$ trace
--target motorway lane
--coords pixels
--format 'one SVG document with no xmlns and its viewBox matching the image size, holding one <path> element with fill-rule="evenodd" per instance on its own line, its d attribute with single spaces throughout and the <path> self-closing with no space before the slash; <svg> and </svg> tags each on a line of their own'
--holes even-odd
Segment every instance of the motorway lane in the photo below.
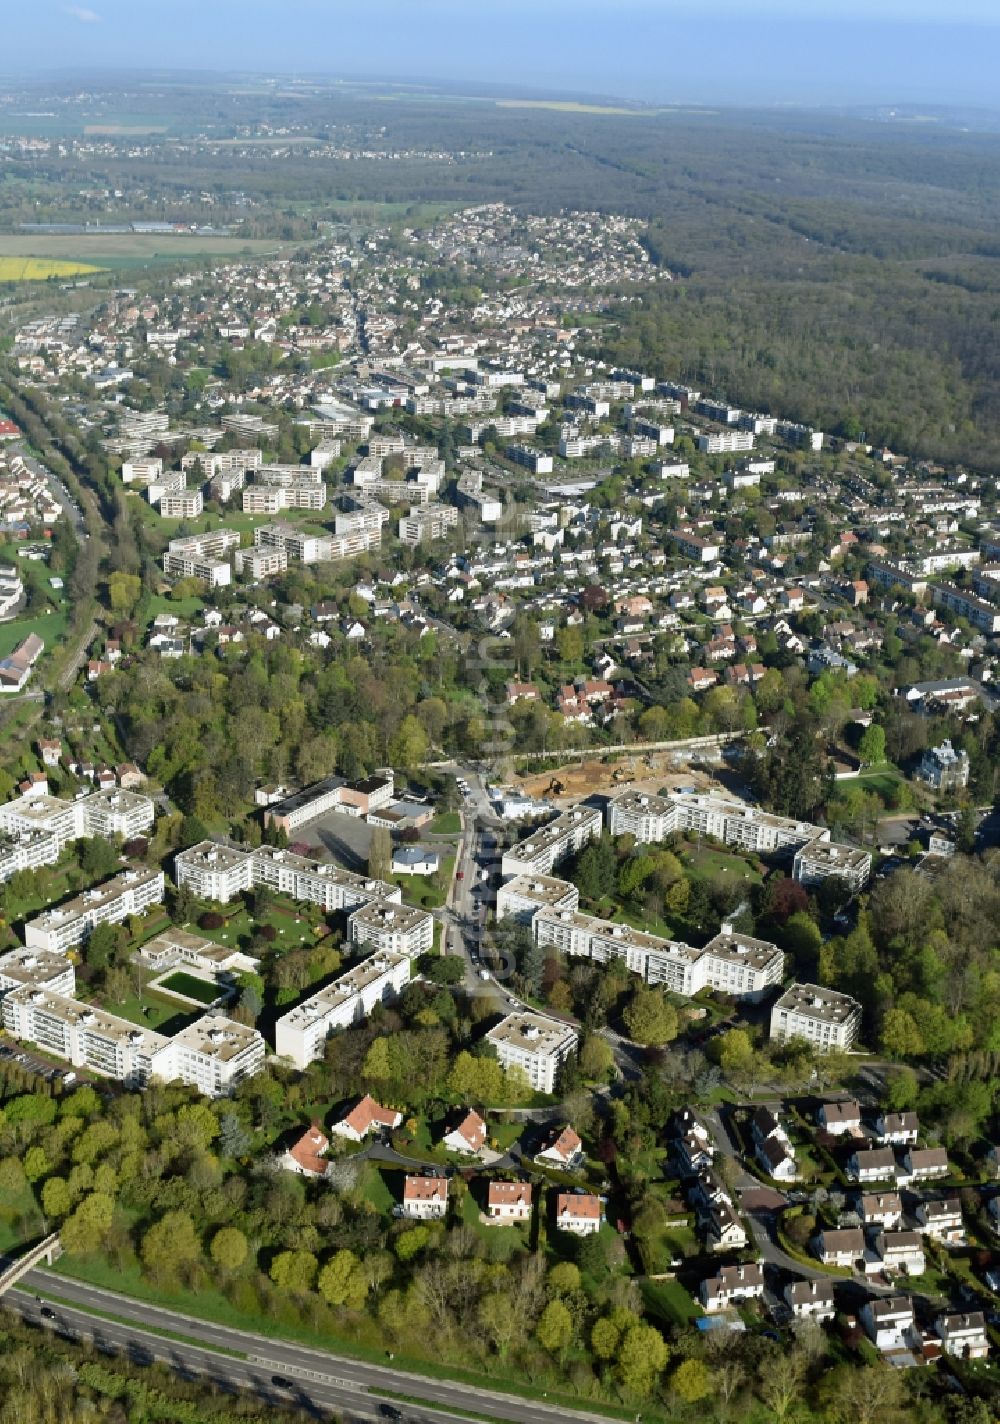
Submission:
<svg viewBox="0 0 1000 1424">
<path fill-rule="evenodd" d="M 438 1380 L 385 1365 L 374 1364 L 219 1325 L 120 1295 L 48 1271 L 36 1270 L 25 1276 L 22 1286 L 9 1295 L 36 1307 L 33 1294 L 46 1293 L 73 1304 L 71 1308 L 49 1302 L 58 1315 L 86 1321 L 91 1331 L 115 1332 L 122 1341 L 135 1340 L 148 1349 L 154 1341 L 158 1355 L 168 1352 L 173 1368 L 203 1368 L 206 1355 L 212 1360 L 211 1377 L 223 1379 L 238 1366 L 251 1363 L 212 1353 L 213 1348 L 256 1357 L 258 1373 L 252 1376 L 257 1383 L 265 1376 L 268 1391 L 272 1373 L 298 1380 L 311 1397 L 318 1390 L 316 1402 L 331 1408 L 345 1407 L 331 1398 L 352 1395 L 354 1408 L 366 1388 L 390 1391 L 426 1401 L 426 1407 L 404 1405 L 404 1418 L 416 1420 L 449 1418 L 448 1409 L 482 1414 L 512 1424 L 551 1424 L 569 1419 L 608 1424 L 607 1417 L 564 1409 L 456 1381 Z M 197 1346 L 152 1335 L 143 1326 L 172 1332 L 202 1342 Z M 87 1314 L 88 1309 L 116 1316 L 114 1323 Z"/>
</svg>

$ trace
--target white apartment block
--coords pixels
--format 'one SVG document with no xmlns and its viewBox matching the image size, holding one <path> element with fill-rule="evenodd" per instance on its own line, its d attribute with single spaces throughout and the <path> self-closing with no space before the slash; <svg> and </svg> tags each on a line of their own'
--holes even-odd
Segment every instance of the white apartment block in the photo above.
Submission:
<svg viewBox="0 0 1000 1424">
<path fill-rule="evenodd" d="M 433 948 L 434 920 L 432 915 L 414 907 L 382 902 L 373 900 L 357 909 L 348 917 L 348 936 L 351 943 L 406 956 L 412 959 Z"/>
<path fill-rule="evenodd" d="M 631 833 L 640 841 L 657 842 L 675 832 L 711 835 L 722 842 L 753 853 L 764 854 L 797 849 L 818 839 L 829 842 L 829 830 L 809 823 L 772 814 L 747 804 L 709 795 L 683 795 L 667 797 L 628 792 L 610 801 L 607 814 L 608 826 L 613 835 Z"/>
<path fill-rule="evenodd" d="M 152 1076 L 154 1059 L 170 1042 L 164 1036 L 50 990 L 25 986 L 6 993 L 2 1002 L 3 1027 L 12 1036 L 35 1045 L 42 1051 L 72 1064 L 131 1085 L 142 1085 Z"/>
<path fill-rule="evenodd" d="M 736 430 L 726 430 L 728 431 L 702 434 L 697 437 L 696 443 L 699 451 L 710 455 L 753 451 L 755 440 L 753 433 Z"/>
<path fill-rule="evenodd" d="M 496 905 L 496 917 L 498 922 L 512 917 L 528 925 L 539 910 L 546 909 L 553 911 L 576 911 L 579 903 L 579 893 L 575 885 L 557 878 L 537 875 L 519 875 L 504 883 L 497 892 Z"/>
<path fill-rule="evenodd" d="M 77 803 L 83 809 L 84 835 L 108 839 L 120 835 L 125 841 L 141 835 L 153 826 L 155 815 L 155 806 L 151 798 L 127 790 L 110 789 L 105 791 L 98 790 Z"/>
<path fill-rule="evenodd" d="M 852 894 L 857 894 L 863 889 L 870 876 L 872 859 L 870 852 L 863 849 L 816 838 L 796 851 L 793 862 L 793 879 L 807 887 L 817 886 L 827 879 L 835 878 L 845 882 Z"/>
<path fill-rule="evenodd" d="M 494 1047 L 500 1062 L 505 1069 L 520 1068 L 535 1090 L 546 1093 L 554 1092 L 558 1068 L 578 1047 L 578 1034 L 574 1029 L 558 1020 L 529 1011 L 519 1011 L 509 1015 L 485 1036 Z"/>
<path fill-rule="evenodd" d="M 327 502 L 327 488 L 325 484 L 310 484 L 301 483 L 293 485 L 256 485 L 242 490 L 242 507 L 244 513 L 277 514 L 287 509 L 300 508 L 319 512 L 325 509 Z"/>
<path fill-rule="evenodd" d="M 232 1020 L 220 1014 L 206 1014 L 176 1034 L 153 1058 L 152 1075 L 169 1082 L 178 1079 L 211 1098 L 229 1094 L 237 1083 L 258 1073 L 264 1065 L 265 1043 L 260 1033 L 254 1028 Z"/>
<path fill-rule="evenodd" d="M 648 983 L 665 985 L 670 991 L 690 997 L 707 987 L 742 998 L 755 999 L 783 978 L 784 954 L 776 945 L 733 932 L 728 926 L 702 949 L 695 949 L 682 942 L 670 941 L 621 923 L 605 921 L 567 909 L 558 910 L 546 907 L 538 909 L 532 920 L 533 934 L 537 944 L 555 947 L 566 954 L 607 962 L 613 958 L 622 958 L 630 970 L 642 976 Z"/>
<path fill-rule="evenodd" d="M 504 879 L 524 874 L 547 876 L 559 862 L 582 849 L 592 840 L 599 838 L 601 831 L 601 813 L 593 807 L 578 806 L 563 813 L 543 828 L 534 832 L 503 855 L 501 868 Z"/>
<path fill-rule="evenodd" d="M 809 984 L 792 984 L 772 1006 L 770 1022 L 770 1039 L 781 1043 L 796 1038 L 803 1038 L 821 1051 L 849 1049 L 858 1036 L 861 1020 L 861 1005 L 850 996 L 822 986 Z"/>
<path fill-rule="evenodd" d="M 458 520 L 458 510 L 453 506 L 434 503 L 412 506 L 408 515 L 399 520 L 399 537 L 401 542 L 410 547 L 414 547 L 445 538 L 449 530 L 456 527 Z"/>
<path fill-rule="evenodd" d="M 232 569 L 229 563 L 207 556 L 169 550 L 162 555 L 163 572 L 167 577 L 182 578 L 191 577 L 201 579 L 212 588 L 230 586 L 232 578 Z"/>
<path fill-rule="evenodd" d="M 108 839 L 119 835 L 126 839 L 142 834 L 152 826 L 156 808 L 150 798 L 127 791 L 110 790 L 94 792 L 71 803 L 47 795 L 39 796 L 28 795 L 0 805 L 0 830 L 24 842 L 41 833 L 54 838 L 60 850 L 70 841 L 84 837 L 97 836 Z"/>
<path fill-rule="evenodd" d="M 365 1021 L 377 1003 L 388 1003 L 395 999 L 410 980 L 411 960 L 405 955 L 389 952 L 379 952 L 366 959 L 315 993 L 277 1020 L 275 1027 L 275 1052 L 301 1070 L 320 1056 L 329 1032 Z"/>
<path fill-rule="evenodd" d="M 0 832 L 0 884 L 4 883 L 19 871 L 35 869 L 43 865 L 54 863 L 58 858 L 61 849 L 58 839 L 53 835 L 41 829 L 24 832 L 18 835 Z"/>
<path fill-rule="evenodd" d="M 30 948 L 63 952 L 84 941 L 97 924 L 116 923 L 132 915 L 140 915 L 152 904 L 162 903 L 164 892 L 163 871 L 129 868 L 100 885 L 91 888 L 63 904 L 44 911 L 25 925 L 25 944 Z"/>
<path fill-rule="evenodd" d="M 288 569 L 288 555 L 284 549 L 255 549 L 237 550 L 234 557 L 234 567 L 237 574 L 256 582 L 282 574 Z"/>
<path fill-rule="evenodd" d="M 75 994 L 75 970 L 72 962 L 62 955 L 19 947 L 0 956 L 0 997 L 12 990 L 24 988 L 34 989 L 43 988 L 53 993 L 71 997 Z"/>
<path fill-rule="evenodd" d="M 331 864 L 306 858 L 278 848 L 262 846 L 250 852 L 237 850 L 211 841 L 203 841 L 175 856 L 175 878 L 179 886 L 187 887 L 200 898 L 226 903 L 257 885 L 264 884 L 291 898 L 317 904 L 327 912 L 350 911 L 373 900 L 401 903 L 401 892 L 398 886 L 360 876 Z"/>
<path fill-rule="evenodd" d="M 164 493 L 159 504 L 159 512 L 164 519 L 184 519 L 195 518 L 203 514 L 204 500 L 202 491 L 182 489 L 174 492 Z"/>
</svg>

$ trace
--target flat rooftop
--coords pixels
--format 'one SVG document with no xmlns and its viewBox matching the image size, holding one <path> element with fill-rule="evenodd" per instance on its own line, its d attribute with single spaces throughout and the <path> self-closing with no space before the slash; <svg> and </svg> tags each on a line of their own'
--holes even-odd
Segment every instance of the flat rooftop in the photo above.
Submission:
<svg viewBox="0 0 1000 1424">
<path fill-rule="evenodd" d="M 24 987 L 11 991 L 10 997 L 13 1002 L 26 1003 L 30 1001 L 35 1008 L 71 1027 L 81 1027 L 111 1041 L 151 1056 L 161 1049 L 170 1041 L 165 1036 L 108 1013 L 103 1010 L 60 994 L 37 988 Z"/>
<path fill-rule="evenodd" d="M 695 950 L 683 943 L 667 940 L 623 923 L 608 921 L 577 911 L 544 909 L 539 912 L 537 919 L 548 923 L 565 924 L 616 944 L 629 945 L 647 950 L 674 954 L 692 959 L 698 958 L 703 951 Z"/>
<path fill-rule="evenodd" d="M 514 846 L 510 853 L 517 857 L 533 856 L 549 848 L 558 844 L 583 822 L 592 819 L 599 825 L 601 820 L 600 812 L 593 808 L 577 807 L 563 813 L 547 825 L 532 833 L 524 840 Z"/>
<path fill-rule="evenodd" d="M 383 951 L 372 955 L 312 995 L 280 1018 L 278 1024 L 301 1030 L 322 1019 L 402 964 L 409 963 L 408 957 L 389 951 Z"/>
<path fill-rule="evenodd" d="M 354 911 L 350 918 L 352 923 L 380 931 L 402 932 L 415 928 L 432 917 L 427 912 L 416 907 L 374 900 Z"/>
<path fill-rule="evenodd" d="M 157 869 L 145 869 L 129 868 L 100 885 L 89 888 L 62 904 L 44 911 L 28 923 L 34 926 L 48 928 L 69 922 L 95 909 L 99 909 L 122 895 L 127 889 L 144 885 L 162 878 L 162 872 Z"/>
<path fill-rule="evenodd" d="M 223 1063 L 232 1061 L 258 1042 L 260 1037 L 256 1029 L 218 1014 L 207 1014 L 185 1027 L 170 1040 L 175 1045 Z"/>
<path fill-rule="evenodd" d="M 572 1027 L 557 1020 L 531 1012 L 514 1012 L 486 1034 L 487 1039 L 496 1044 L 505 1044 L 521 1051 L 549 1057 L 567 1045 L 575 1045 L 578 1035 Z"/>
<path fill-rule="evenodd" d="M 812 984 L 792 984 L 775 1003 L 773 1011 L 784 1010 L 835 1024 L 842 1024 L 860 1012 L 860 1004 L 849 996 L 829 988 Z"/>
<path fill-rule="evenodd" d="M 765 970 L 777 957 L 783 962 L 784 954 L 775 944 L 732 931 L 723 931 L 714 937 L 701 952 L 739 964 L 746 964 L 755 969 Z"/>
<path fill-rule="evenodd" d="M 202 841 L 178 853 L 176 857 L 177 864 L 186 864 L 198 869 L 223 872 L 244 864 L 249 858 L 249 853 L 229 847 L 213 841 Z"/>
<path fill-rule="evenodd" d="M 19 987 L 39 987 L 66 973 L 69 963 L 65 956 L 48 951 L 23 948 L 17 948 L 0 957 L 0 977 L 14 982 Z"/>
<path fill-rule="evenodd" d="M 543 906 L 558 904 L 576 889 L 570 883 L 557 878 L 533 874 L 522 874 L 508 880 L 501 889 L 504 896 L 519 896 Z"/>
<path fill-rule="evenodd" d="M 870 852 L 861 848 L 817 839 L 803 847 L 798 854 L 804 860 L 828 867 L 846 869 L 859 869 L 870 863 L 871 857 Z"/>
</svg>

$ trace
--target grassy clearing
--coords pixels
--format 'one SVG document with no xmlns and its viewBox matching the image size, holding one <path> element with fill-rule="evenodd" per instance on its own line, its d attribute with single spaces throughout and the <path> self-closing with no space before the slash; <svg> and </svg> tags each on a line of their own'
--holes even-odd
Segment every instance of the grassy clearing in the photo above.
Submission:
<svg viewBox="0 0 1000 1424">
<path fill-rule="evenodd" d="M 438 876 L 395 875 L 390 877 L 390 882 L 400 887 L 405 901 L 419 906 L 424 909 L 431 910 L 444 904 L 447 896 L 447 888 L 450 883 L 455 856 L 442 857 Z"/>
<path fill-rule="evenodd" d="M 429 831 L 434 834 L 445 835 L 458 835 L 461 829 L 460 815 L 457 811 L 441 813 L 430 822 Z"/>
<path fill-rule="evenodd" d="M 108 233 L 92 231 L 78 234 L 5 234 L 0 237 L 0 258 L 11 257 L 22 262 L 63 259 L 71 262 L 115 265 L 118 259 L 147 260 L 179 260 L 224 254 L 234 256 L 276 252 L 282 247 L 277 241 L 253 240 L 193 233 Z"/>
<path fill-rule="evenodd" d="M 702 845 L 683 852 L 681 858 L 693 879 L 715 879 L 720 877 L 729 879 L 744 880 L 751 884 L 759 883 L 762 877 L 744 858 Z"/>
<path fill-rule="evenodd" d="M 46 651 L 50 652 L 58 643 L 65 632 L 68 620 L 64 612 L 55 612 L 38 616 L 15 620 L 8 623 L 0 624 L 0 657 L 6 657 L 33 631 L 44 641 Z"/>
<path fill-rule="evenodd" d="M 700 1307 L 680 1284 L 676 1280 L 648 1281 L 641 1282 L 641 1291 L 650 1314 L 654 1318 L 659 1318 L 672 1326 L 683 1327 L 699 1317 L 703 1313 Z"/>
</svg>

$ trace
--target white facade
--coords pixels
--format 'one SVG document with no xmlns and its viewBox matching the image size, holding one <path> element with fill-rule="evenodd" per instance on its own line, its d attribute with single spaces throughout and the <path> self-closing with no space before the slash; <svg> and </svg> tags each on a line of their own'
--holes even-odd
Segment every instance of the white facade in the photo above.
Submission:
<svg viewBox="0 0 1000 1424">
<path fill-rule="evenodd" d="M 525 874 L 547 876 L 559 862 L 580 850 L 592 840 L 600 837 L 602 822 L 601 813 L 594 808 L 579 806 L 563 813 L 540 830 L 533 833 L 503 855 L 501 868 L 504 879 Z"/>
<path fill-rule="evenodd" d="M 522 1070 L 535 1090 L 550 1094 L 554 1091 L 558 1068 L 578 1047 L 578 1034 L 574 1029 L 560 1021 L 533 1012 L 519 1011 L 509 1015 L 485 1036 L 493 1044 L 500 1062 L 505 1069 L 518 1068 Z"/>
<path fill-rule="evenodd" d="M 803 1038 L 821 1051 L 849 1049 L 858 1036 L 861 1020 L 861 1005 L 847 995 L 822 986 L 806 984 L 793 984 L 777 1001 L 772 1008 L 770 1022 L 770 1039 L 780 1043 L 795 1038 Z"/>
<path fill-rule="evenodd" d="M 176 882 L 201 898 L 226 904 L 244 891 L 262 883 L 291 898 L 320 905 L 326 911 L 349 911 L 374 900 L 401 903 L 400 887 L 351 873 L 332 864 L 296 855 L 289 851 L 264 845 L 247 853 L 212 841 L 204 841 L 178 853 L 175 859 Z"/>
<path fill-rule="evenodd" d="M 164 893 L 164 876 L 161 870 L 128 869 L 104 883 L 88 890 L 61 905 L 43 912 L 25 925 L 25 942 L 28 947 L 62 952 L 83 941 L 98 924 L 116 923 L 132 915 L 142 914 L 150 905 L 162 902 Z"/>
<path fill-rule="evenodd" d="M 287 1058 L 300 1070 L 322 1055 L 324 1043 L 331 1031 L 365 1021 L 377 1003 L 388 1003 L 394 999 L 410 980 L 411 960 L 403 954 L 379 952 L 355 966 L 279 1018 L 275 1026 L 275 1049 L 279 1057 Z"/>
<path fill-rule="evenodd" d="M 434 920 L 431 914 L 413 907 L 376 901 L 371 901 L 353 912 L 348 918 L 348 936 L 352 944 L 370 947 L 375 950 L 400 954 L 412 959 L 433 948 Z"/>
</svg>

